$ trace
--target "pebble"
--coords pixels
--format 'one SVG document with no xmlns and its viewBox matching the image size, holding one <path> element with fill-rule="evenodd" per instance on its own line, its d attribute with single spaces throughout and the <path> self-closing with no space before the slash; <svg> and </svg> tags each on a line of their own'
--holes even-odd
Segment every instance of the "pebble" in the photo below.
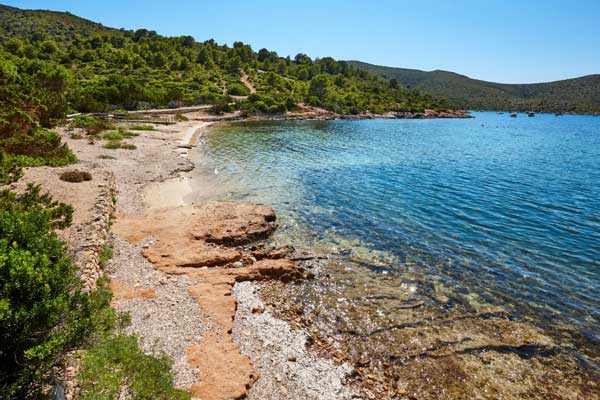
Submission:
<svg viewBox="0 0 600 400">
<path fill-rule="evenodd" d="M 320 400 L 350 400 L 355 393 L 352 388 L 342 383 L 353 370 L 348 364 L 337 365 L 331 360 L 320 358 L 306 349 L 307 336 L 303 331 L 292 329 L 287 322 L 277 319 L 266 309 L 256 290 L 259 284 L 255 282 L 241 282 L 234 285 L 233 293 L 238 303 L 234 324 L 233 335 L 243 354 L 248 355 L 261 377 L 250 390 L 247 397 L 248 400 L 274 399 L 299 400 L 311 399 Z M 280 374 L 285 372 L 285 379 Z M 255 312 L 262 309 L 264 312 Z"/>
<path fill-rule="evenodd" d="M 113 258 L 107 267 L 111 277 L 126 285 L 137 288 L 143 287 L 155 289 L 156 295 L 155 299 L 134 299 L 116 302 L 115 307 L 120 311 L 125 311 L 130 314 L 131 322 L 125 332 L 139 336 L 142 349 L 146 352 L 157 354 L 163 352 L 172 358 L 176 387 L 188 388 L 197 381 L 198 373 L 187 365 L 187 348 L 197 343 L 197 339 L 205 332 L 207 325 L 202 316 L 198 305 L 188 292 L 189 280 L 187 276 L 166 276 L 157 270 L 140 254 L 141 246 L 133 245 L 124 240 L 114 237 Z"/>
</svg>

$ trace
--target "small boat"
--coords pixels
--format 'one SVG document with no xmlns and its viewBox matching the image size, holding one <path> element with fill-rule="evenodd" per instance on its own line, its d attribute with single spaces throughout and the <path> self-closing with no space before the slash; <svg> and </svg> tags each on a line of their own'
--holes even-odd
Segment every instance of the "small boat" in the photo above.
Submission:
<svg viewBox="0 0 600 400">
<path fill-rule="evenodd" d="M 510 114 L 510 117 L 515 118 L 517 117 L 517 113 L 515 112 L 514 112 Z"/>
<path fill-rule="evenodd" d="M 535 115 L 535 113 L 530 111 L 529 113 L 528 111 L 528 117 L 534 117 Z"/>
</svg>

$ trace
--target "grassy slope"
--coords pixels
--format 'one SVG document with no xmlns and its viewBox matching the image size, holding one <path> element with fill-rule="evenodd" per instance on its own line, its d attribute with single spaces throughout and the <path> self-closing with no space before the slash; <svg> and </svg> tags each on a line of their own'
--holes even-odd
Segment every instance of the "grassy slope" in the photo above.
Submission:
<svg viewBox="0 0 600 400">
<path fill-rule="evenodd" d="M 386 79 L 396 78 L 402 85 L 420 89 L 433 95 L 447 97 L 451 103 L 459 107 L 475 109 L 524 110 L 576 112 L 600 112 L 600 74 L 546 83 L 526 84 L 504 84 L 477 80 L 451 72 L 438 70 L 429 72 L 411 69 L 396 68 L 374 65 L 357 61 L 349 61 L 350 64 L 378 75 Z"/>
</svg>

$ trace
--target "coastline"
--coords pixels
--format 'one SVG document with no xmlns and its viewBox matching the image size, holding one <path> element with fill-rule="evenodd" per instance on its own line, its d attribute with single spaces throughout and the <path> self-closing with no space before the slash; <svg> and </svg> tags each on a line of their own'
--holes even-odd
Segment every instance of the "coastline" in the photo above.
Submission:
<svg viewBox="0 0 600 400">
<path fill-rule="evenodd" d="M 210 125 L 210 121 L 195 120 L 192 113 L 190 121 L 168 126 L 154 126 L 155 130 L 144 132 L 130 140 L 137 146 L 136 150 L 108 150 L 81 139 L 75 139 L 68 130 L 60 128 L 61 135 L 78 157 L 79 163 L 74 168 L 89 170 L 95 176 L 108 175 L 114 181 L 115 221 L 105 240 L 112 246 L 114 255 L 103 270 L 110 277 L 113 294 L 113 308 L 130 313 L 131 321 L 125 332 L 138 336 L 143 351 L 156 354 L 165 353 L 172 359 L 176 386 L 191 391 L 194 397 L 205 399 L 236 398 L 260 399 L 272 392 L 291 399 L 318 398 L 351 398 L 355 391 L 345 384 L 352 368 L 317 356 L 306 349 L 307 336 L 284 321 L 275 319 L 269 310 L 262 309 L 253 293 L 257 291 L 254 281 L 303 279 L 308 276 L 300 266 L 284 258 L 285 250 L 278 252 L 264 243 L 276 225 L 268 222 L 268 230 L 262 233 L 262 218 L 270 220 L 272 211 L 251 205 L 232 203 L 190 205 L 186 197 L 192 190 L 189 173 L 194 167 L 188 152 Z M 244 246 L 210 243 L 202 244 L 209 261 L 201 267 L 183 268 L 156 263 L 148 253 L 157 245 L 172 241 L 177 249 L 198 244 L 178 242 L 184 231 L 168 231 L 175 226 L 169 222 L 180 218 L 176 229 L 204 222 L 216 214 L 208 229 L 218 229 L 220 225 L 235 218 L 243 242 L 251 241 L 259 251 L 251 251 Z M 46 182 L 56 169 L 43 167 L 29 169 L 23 182 L 31 181 Z M 77 229 L 68 242 L 73 244 L 82 239 L 83 231 Z M 268 322 L 269 329 L 255 329 L 256 317 Z M 194 219 L 192 215 L 208 206 L 206 218 Z M 57 199 L 65 199 L 65 192 L 48 189 Z M 245 227 L 257 220 L 257 232 L 249 233 Z M 213 367 L 221 364 L 228 367 L 219 373 L 210 373 Z M 75 196 L 86 188 L 79 186 L 71 190 L 70 196 Z M 88 199 L 73 205 L 78 209 L 86 209 Z M 80 249 L 69 246 L 76 259 Z M 93 225 L 94 218 L 90 218 L 81 225 Z M 76 393 L 76 383 L 69 386 Z M 239 288 L 236 282 L 247 281 Z M 99 184 L 95 178 L 91 186 Z"/>
<path fill-rule="evenodd" d="M 114 308 L 130 313 L 131 323 L 126 332 L 137 336 L 144 351 L 155 354 L 164 353 L 174 360 L 175 384 L 202 399 L 246 398 L 250 399 L 279 398 L 293 399 L 410 398 L 411 382 L 432 382 L 440 388 L 453 384 L 444 380 L 457 369 L 454 353 L 467 355 L 473 374 L 486 378 L 486 364 L 501 360 L 496 369 L 517 368 L 535 382 L 548 370 L 544 363 L 570 371 L 577 367 L 551 338 L 529 324 L 515 321 L 504 310 L 481 305 L 474 313 L 446 309 L 447 305 L 462 302 L 450 293 L 435 293 L 416 300 L 410 290 L 402 294 L 401 307 L 409 310 L 404 325 L 414 326 L 398 337 L 392 329 L 385 334 L 387 339 L 407 360 L 392 368 L 372 366 L 352 352 L 376 350 L 374 358 L 384 359 L 388 351 L 379 347 L 363 347 L 370 338 L 341 334 L 343 325 L 333 321 L 336 315 L 351 315 L 346 303 L 338 303 L 335 294 L 347 299 L 356 293 L 344 293 L 343 287 L 322 298 L 321 308 L 328 311 L 319 314 L 303 298 L 312 291 L 308 279 L 316 275 L 321 287 L 336 285 L 336 277 L 348 275 L 348 265 L 338 264 L 339 271 L 329 268 L 322 274 L 320 257 L 286 248 L 274 248 L 266 240 L 275 229 L 274 212 L 268 208 L 240 202 L 192 202 L 191 193 L 203 184 L 190 174 L 195 167 L 188 154 L 215 121 L 204 121 L 202 115 L 189 114 L 190 121 L 155 128 L 131 139 L 137 150 L 109 150 L 72 137 L 67 130 L 61 129 L 61 135 L 81 160 L 78 165 L 60 169 L 81 168 L 93 172 L 94 180 L 87 184 L 48 188 L 57 199 L 74 199 L 92 187 L 109 188 L 116 201 L 116 221 L 103 240 L 113 246 L 114 256 L 103 270 L 112 280 Z M 83 213 L 67 242 L 75 245 L 88 231 L 79 227 L 95 226 L 97 218 Z M 28 169 L 25 179 L 48 183 L 57 170 L 44 167 Z M 75 210 L 86 210 L 93 196 L 83 196 Z M 405 287 L 390 278 L 383 291 Z M 465 375 L 460 390 L 475 384 Z M 502 348 L 501 355 L 486 356 L 487 350 Z M 501 393 L 506 382 L 499 381 L 496 388 Z M 429 330 L 433 331 L 418 341 L 413 340 Z M 72 248 L 76 259 L 82 248 Z M 561 382 L 562 374 L 552 378 Z"/>
</svg>

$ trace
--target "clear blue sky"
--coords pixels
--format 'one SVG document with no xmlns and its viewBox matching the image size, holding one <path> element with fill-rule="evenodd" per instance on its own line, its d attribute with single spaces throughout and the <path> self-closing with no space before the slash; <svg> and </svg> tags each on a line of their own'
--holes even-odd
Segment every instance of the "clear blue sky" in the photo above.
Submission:
<svg viewBox="0 0 600 400">
<path fill-rule="evenodd" d="M 429 70 L 444 69 L 487 80 L 514 83 L 547 81 L 600 73 L 600 0 L 579 0 L 511 1 L 485 0 L 473 1 L 389 0 L 375 1 L 309 0 L 279 1 L 259 0 L 236 1 L 96 0 L 63 1 L 51 0 L 0 0 L 1 3 L 23 8 L 47 9 L 70 12 L 112 27 L 134 29 L 144 27 L 165 35 L 193 35 L 199 42 L 213 37 L 217 42 L 230 44 L 239 39 L 257 50 L 264 47 L 286 56 L 302 52 L 314 57 L 330 56 L 341 60 L 356 59 L 377 64 Z"/>
</svg>

